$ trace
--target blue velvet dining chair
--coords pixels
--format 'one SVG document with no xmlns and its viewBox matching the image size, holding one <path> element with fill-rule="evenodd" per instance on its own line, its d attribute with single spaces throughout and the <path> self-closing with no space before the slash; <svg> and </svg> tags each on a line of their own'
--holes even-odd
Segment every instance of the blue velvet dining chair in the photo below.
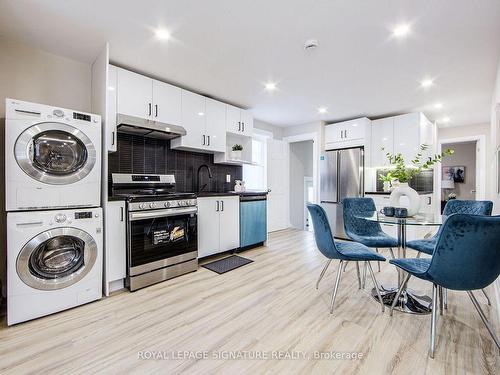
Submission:
<svg viewBox="0 0 500 375">
<path fill-rule="evenodd" d="M 443 211 L 443 221 L 450 215 L 458 213 L 476 215 L 491 215 L 493 206 L 493 202 L 489 201 L 461 200 L 456 200 L 454 199 L 447 202 Z M 433 237 L 426 239 L 413 240 L 407 242 L 407 247 L 418 251 L 417 256 L 419 258 L 421 253 L 432 255 L 435 248 L 442 226 Z M 485 290 L 481 290 L 490 306 L 491 306 L 491 301 Z M 447 303 L 446 290 L 445 293 L 444 307 L 447 308 Z"/>
<path fill-rule="evenodd" d="M 436 343 L 436 329 L 438 293 L 438 287 L 460 291 L 466 291 L 499 350 L 500 346 L 499 340 L 476 299 L 472 291 L 483 289 L 496 280 L 500 273 L 500 216 L 485 216 L 461 214 L 453 214 L 447 219 L 439 233 L 436 246 L 431 258 L 410 258 L 390 260 L 390 263 L 395 265 L 407 273 L 402 282 L 390 310 L 391 317 L 394 308 L 398 301 L 401 293 L 405 288 L 411 276 L 431 282 L 433 286 L 430 352 L 430 357 L 434 358 Z M 439 307 L 442 311 L 442 303 Z"/>
<path fill-rule="evenodd" d="M 343 207 L 344 228 L 346 233 L 350 239 L 371 248 L 375 248 L 378 253 L 378 248 L 389 248 L 392 258 L 394 257 L 393 247 L 398 247 L 398 243 L 397 239 L 390 236 L 383 231 L 379 223 L 359 218 L 356 215 L 377 210 L 374 202 L 372 198 L 345 198 L 342 203 Z M 363 277 L 363 286 L 366 275 L 366 268 Z M 380 272 L 380 264 L 378 264 L 378 269 Z"/>
<path fill-rule="evenodd" d="M 381 306 L 384 313 L 384 306 L 377 282 L 369 261 L 385 261 L 386 259 L 381 255 L 373 251 L 360 243 L 335 241 L 333 237 L 326 213 L 322 207 L 316 204 L 307 203 L 307 207 L 310 213 L 313 224 L 316 244 L 320 252 L 328 259 L 326 264 L 322 271 L 316 284 L 317 289 L 320 282 L 332 260 L 340 260 L 329 313 L 333 313 L 335 301 L 341 279 L 342 269 L 342 265 L 347 262 L 367 262 L 370 272 Z M 359 272 L 358 273 L 358 283 L 360 283 Z"/>
</svg>

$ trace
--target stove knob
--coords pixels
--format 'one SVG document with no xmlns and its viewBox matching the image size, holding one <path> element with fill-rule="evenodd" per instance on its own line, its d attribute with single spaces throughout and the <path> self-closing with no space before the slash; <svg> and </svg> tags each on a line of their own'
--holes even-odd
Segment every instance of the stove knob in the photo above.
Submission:
<svg viewBox="0 0 500 375">
<path fill-rule="evenodd" d="M 169 203 L 171 202 L 165 202 L 164 205 L 166 208 L 169 208 L 171 204 Z"/>
<path fill-rule="evenodd" d="M 146 207 L 147 206 L 143 203 L 139 204 L 139 206 L 140 209 L 145 209 Z"/>
<path fill-rule="evenodd" d="M 183 206 L 187 206 L 187 202 L 185 201 L 181 201 L 181 203 Z"/>
<path fill-rule="evenodd" d="M 156 206 L 157 205 L 153 202 L 149 204 L 150 209 L 151 208 L 155 208 Z"/>
</svg>

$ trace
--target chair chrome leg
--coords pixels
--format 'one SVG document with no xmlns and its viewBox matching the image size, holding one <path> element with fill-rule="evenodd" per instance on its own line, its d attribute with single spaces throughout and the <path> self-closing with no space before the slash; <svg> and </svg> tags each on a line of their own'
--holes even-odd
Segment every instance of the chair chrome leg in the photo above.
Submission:
<svg viewBox="0 0 500 375">
<path fill-rule="evenodd" d="M 467 291 L 468 294 L 473 304 L 490 334 L 500 352 L 500 343 L 499 339 L 487 319 L 477 300 L 473 294 L 472 291 Z"/>
<path fill-rule="evenodd" d="M 446 288 L 443 288 L 443 295 L 444 309 L 447 310 L 448 308 L 448 293 Z"/>
<path fill-rule="evenodd" d="M 368 268 L 370 272 L 374 286 L 376 290 L 379 301 L 381 305 L 382 313 L 384 313 L 385 307 L 381 296 L 379 287 L 377 282 L 372 268 L 370 262 L 368 262 Z"/>
<path fill-rule="evenodd" d="M 433 359 L 434 358 L 436 339 L 436 330 L 437 310 L 438 288 L 434 283 L 433 285 L 432 307 L 431 327 L 430 348 L 429 356 Z"/>
<path fill-rule="evenodd" d="M 440 286 L 438 286 L 439 302 L 439 308 L 440 314 L 442 317 L 443 313 L 443 288 Z"/>
<path fill-rule="evenodd" d="M 344 267 L 343 268 L 343 272 L 346 272 L 346 268 L 347 268 L 348 261 L 345 261 Z"/>
<path fill-rule="evenodd" d="M 330 314 L 333 314 L 334 307 L 335 301 L 339 286 L 342 273 L 342 269 L 343 261 L 341 260 L 339 264 L 336 280 L 336 281 L 332 297 L 331 305 L 330 310 Z"/>
<path fill-rule="evenodd" d="M 358 289 L 361 289 L 361 281 L 360 272 L 359 263 L 357 260 L 356 265 L 356 267 L 358 283 Z"/>
<path fill-rule="evenodd" d="M 380 266 L 380 261 L 376 262 L 378 263 L 378 272 L 380 272 L 381 271 Z M 380 249 L 376 248 L 376 252 L 379 253 L 379 250 Z"/>
<path fill-rule="evenodd" d="M 416 258 L 420 258 L 421 254 L 420 250 L 417 254 Z"/>
<path fill-rule="evenodd" d="M 393 302 L 390 309 L 390 316 L 393 316 L 393 312 L 394 308 L 398 302 L 399 299 L 401 294 L 405 288 L 409 280 L 411 275 L 409 274 L 407 274 L 404 278 L 400 285 Z"/>
<path fill-rule="evenodd" d="M 395 258 L 394 252 L 391 246 L 390 248 L 389 248 L 392 259 L 396 259 Z"/>
<path fill-rule="evenodd" d="M 490 306 L 491 306 L 491 302 L 489 297 L 486 292 L 485 289 L 481 289 L 482 292 L 487 300 L 487 304 Z"/>
<path fill-rule="evenodd" d="M 362 285 L 362 289 L 366 288 L 365 287 L 366 282 L 367 266 L 367 262 L 365 261 L 364 263 L 363 272 Z"/>
<path fill-rule="evenodd" d="M 329 266 L 332 260 L 333 259 L 328 259 L 317 281 L 316 285 L 316 289 L 318 289 L 319 285 L 320 282 Z"/>
</svg>

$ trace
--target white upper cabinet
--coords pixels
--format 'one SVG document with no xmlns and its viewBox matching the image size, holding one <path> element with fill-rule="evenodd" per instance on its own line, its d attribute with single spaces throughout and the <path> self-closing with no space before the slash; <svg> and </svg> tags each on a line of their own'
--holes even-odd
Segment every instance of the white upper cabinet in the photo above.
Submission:
<svg viewBox="0 0 500 375">
<path fill-rule="evenodd" d="M 141 118 L 151 118 L 153 110 L 153 80 L 150 78 L 122 69 L 118 68 L 117 85 L 117 111 L 118 113 Z"/>
<path fill-rule="evenodd" d="M 435 126 L 421 113 L 412 113 L 403 115 L 385 118 L 372 121 L 371 142 L 371 167 L 381 167 L 388 166 L 386 155 L 387 151 L 393 154 L 401 153 L 407 164 L 410 164 L 417 154 L 422 152 L 422 162 L 434 155 L 435 151 L 435 140 L 434 142 Z M 425 143 L 428 147 L 426 151 L 421 152 L 419 146 Z M 386 150 L 380 150 L 383 146 Z"/>
<path fill-rule="evenodd" d="M 366 134 L 371 122 L 368 118 L 362 118 L 358 119 L 352 120 L 339 123 L 331 124 L 325 126 L 325 147 L 327 150 L 332 149 L 352 147 L 360 146 L 364 146 Z"/>
<path fill-rule="evenodd" d="M 172 147 L 178 147 L 180 144 L 185 147 L 202 148 L 208 144 L 207 136 L 205 133 L 205 97 L 182 89 L 182 122 L 183 126 L 186 130 L 187 134 L 183 137 L 174 139 L 175 145 L 172 142 Z"/>
<path fill-rule="evenodd" d="M 182 89 L 160 81 L 153 80 L 153 119 L 160 122 L 172 125 L 181 125 L 182 120 L 181 109 L 181 95 Z"/>
<path fill-rule="evenodd" d="M 250 111 L 244 110 L 234 106 L 230 105 L 226 105 L 226 131 L 232 133 L 247 136 L 252 136 L 253 130 L 253 117 Z"/>
<path fill-rule="evenodd" d="M 394 153 L 394 120 L 392 117 L 372 121 L 371 146 L 371 165 L 376 167 L 387 166 L 388 162 L 386 157 L 386 153 Z"/>
<path fill-rule="evenodd" d="M 206 119 L 206 125 L 205 134 L 207 135 L 208 139 L 207 145 L 210 150 L 218 152 L 225 152 L 226 144 L 226 105 L 223 103 L 206 97 L 206 109 L 205 113 Z"/>
<path fill-rule="evenodd" d="M 117 125 L 116 121 L 117 109 L 117 68 L 108 64 L 108 83 L 106 91 L 107 91 L 106 107 L 106 114 L 105 131 L 104 133 L 105 139 L 103 142 L 108 152 L 117 152 Z"/>
</svg>

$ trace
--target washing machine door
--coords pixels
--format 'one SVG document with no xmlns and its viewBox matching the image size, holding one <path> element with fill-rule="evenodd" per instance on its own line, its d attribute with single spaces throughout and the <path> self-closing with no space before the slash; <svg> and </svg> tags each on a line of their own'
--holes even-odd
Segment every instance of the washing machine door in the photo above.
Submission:
<svg viewBox="0 0 500 375">
<path fill-rule="evenodd" d="M 14 150 L 16 161 L 23 171 L 31 177 L 43 183 L 58 185 L 70 184 L 80 180 L 90 173 L 96 162 L 96 150 L 91 140 L 80 130 L 67 124 L 56 122 L 44 122 L 32 126 L 24 131 L 17 139 Z"/>
<path fill-rule="evenodd" d="M 87 232 L 74 228 L 58 228 L 43 232 L 30 240 L 22 249 L 18 256 L 16 264 L 17 273 L 24 283 L 36 289 L 43 290 L 55 290 L 67 287 L 76 283 L 89 273 L 96 262 L 98 250 L 95 240 Z"/>
</svg>

